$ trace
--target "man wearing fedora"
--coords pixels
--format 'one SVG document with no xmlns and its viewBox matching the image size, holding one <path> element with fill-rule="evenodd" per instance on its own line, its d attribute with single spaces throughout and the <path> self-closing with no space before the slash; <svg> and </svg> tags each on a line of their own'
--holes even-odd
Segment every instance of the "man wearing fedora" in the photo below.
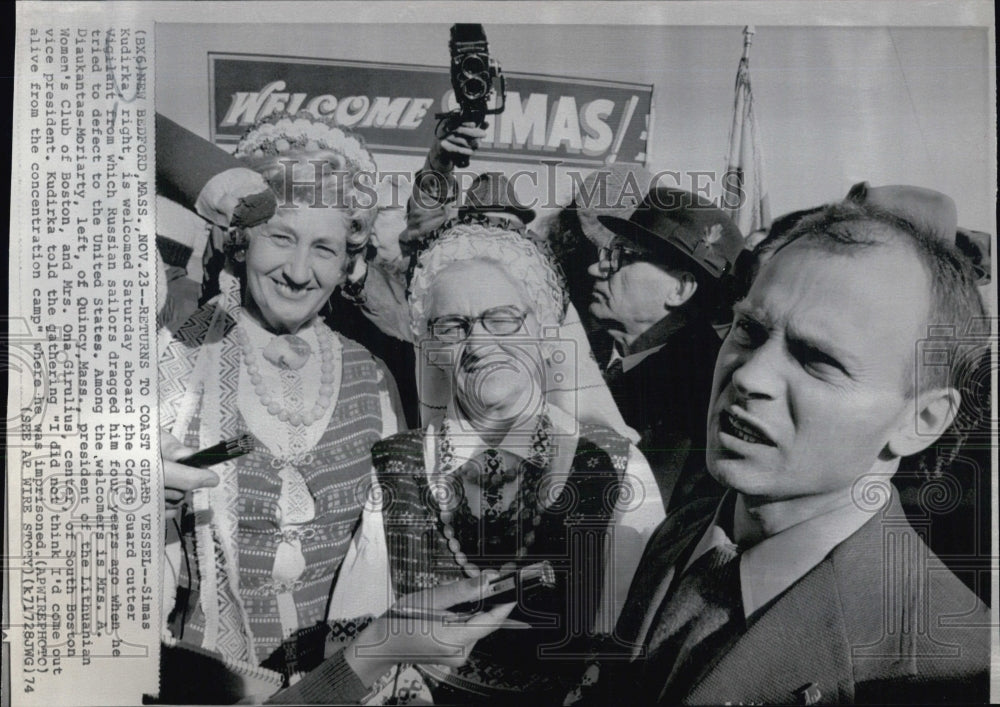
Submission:
<svg viewBox="0 0 1000 707">
<path fill-rule="evenodd" d="M 990 610 L 937 557 L 903 511 L 893 480 L 902 460 L 931 450 L 986 412 L 957 364 L 966 341 L 961 335 L 930 340 L 927 333 L 947 326 L 960 333 L 986 316 L 973 264 L 957 242 L 955 230 L 906 220 L 913 210 L 885 208 L 873 199 L 851 198 L 802 217 L 787 231 L 764 242 L 758 251 L 759 265 L 716 361 L 708 417 L 707 471 L 727 490 L 721 500 L 693 499 L 667 518 L 648 544 L 615 632 L 627 654 L 591 666 L 581 690 L 587 703 L 605 704 L 625 698 L 632 704 L 899 703 L 984 702 L 988 699 L 991 625 Z"/>
<path fill-rule="evenodd" d="M 593 282 L 589 311 L 615 342 L 604 375 L 625 421 L 641 435 L 639 447 L 649 461 L 669 510 L 688 497 L 718 494 L 717 486 L 704 474 L 705 426 L 714 363 L 721 341 L 712 324 L 725 283 L 744 245 L 739 230 L 719 208 L 692 193 L 668 187 L 653 187 L 627 220 L 603 214 L 598 219 L 614 236 L 599 251 L 598 260 L 589 267 Z"/>
</svg>

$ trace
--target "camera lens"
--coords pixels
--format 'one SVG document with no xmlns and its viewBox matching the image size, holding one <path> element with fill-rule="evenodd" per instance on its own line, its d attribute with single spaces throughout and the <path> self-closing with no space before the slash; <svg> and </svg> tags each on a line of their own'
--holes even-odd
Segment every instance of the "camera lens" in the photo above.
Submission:
<svg viewBox="0 0 1000 707">
<path fill-rule="evenodd" d="M 461 65 L 461 70 L 467 74 L 478 74 L 487 70 L 487 63 L 481 55 L 475 54 L 471 54 L 463 58 Z"/>
<path fill-rule="evenodd" d="M 488 84 L 479 77 L 471 77 L 464 80 L 461 85 L 462 93 L 470 100 L 475 100 L 483 98 L 488 94 L 489 88 Z"/>
</svg>

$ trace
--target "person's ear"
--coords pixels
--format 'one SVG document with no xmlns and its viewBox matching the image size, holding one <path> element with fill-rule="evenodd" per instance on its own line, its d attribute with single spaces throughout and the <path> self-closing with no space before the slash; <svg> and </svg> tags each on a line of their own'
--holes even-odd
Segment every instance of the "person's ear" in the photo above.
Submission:
<svg viewBox="0 0 1000 707">
<path fill-rule="evenodd" d="M 917 394 L 913 401 L 915 408 L 907 406 L 907 413 L 896 428 L 889 440 L 887 446 L 892 455 L 899 457 L 909 456 L 922 451 L 939 439 L 956 418 L 961 402 L 961 395 L 955 388 L 948 387 L 934 389 Z M 915 415 L 908 414 L 915 409 Z"/>
<path fill-rule="evenodd" d="M 690 272 L 678 270 L 670 273 L 675 281 L 668 291 L 665 303 L 669 308 L 676 308 L 681 306 L 687 302 L 695 293 L 698 287 L 697 278 Z"/>
</svg>

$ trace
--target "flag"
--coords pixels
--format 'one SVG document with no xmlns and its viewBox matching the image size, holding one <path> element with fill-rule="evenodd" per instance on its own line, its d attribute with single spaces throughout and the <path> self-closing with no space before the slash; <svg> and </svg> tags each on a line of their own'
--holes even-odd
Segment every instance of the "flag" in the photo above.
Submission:
<svg viewBox="0 0 1000 707">
<path fill-rule="evenodd" d="M 754 31 L 752 25 L 744 28 L 744 48 L 736 79 L 733 119 L 730 134 L 727 168 L 723 183 L 723 207 L 746 238 L 756 231 L 770 228 L 771 220 L 767 188 L 764 182 L 764 160 L 754 111 L 749 69 L 749 51 Z"/>
</svg>

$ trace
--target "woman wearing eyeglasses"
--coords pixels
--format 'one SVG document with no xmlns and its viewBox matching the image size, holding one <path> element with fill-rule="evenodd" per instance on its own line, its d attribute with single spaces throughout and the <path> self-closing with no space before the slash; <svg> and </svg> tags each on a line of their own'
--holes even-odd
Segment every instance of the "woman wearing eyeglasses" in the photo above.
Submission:
<svg viewBox="0 0 1000 707">
<path fill-rule="evenodd" d="M 409 297 L 411 325 L 421 361 L 447 374 L 451 395 L 440 422 L 379 441 L 373 450 L 394 597 L 526 566 L 546 559 L 555 571 L 555 587 L 521 597 L 504 626 L 478 641 L 464 662 L 391 669 L 398 656 L 373 657 L 386 626 L 372 625 L 346 651 L 357 676 L 391 670 L 376 686 L 404 680 L 408 690 L 428 690 L 436 703 L 519 702 L 560 704 L 582 673 L 583 659 L 599 636 L 611 633 L 647 537 L 663 518 L 663 504 L 646 461 L 627 439 L 605 426 L 577 421 L 574 410 L 558 408 L 546 400 L 549 387 L 572 385 L 574 345 L 555 336 L 564 311 L 563 292 L 556 273 L 536 247 L 522 235 L 480 222 L 453 225 L 422 253 L 412 276 Z M 282 697 L 325 699 L 315 691 L 318 678 L 305 677 L 301 692 Z M 359 662 L 358 646 L 373 646 Z"/>
<path fill-rule="evenodd" d="M 546 402 L 550 389 L 570 386 L 576 367 L 574 342 L 557 338 L 564 307 L 564 291 L 553 269 L 533 244 L 519 234 L 481 224 L 460 224 L 444 234 L 420 257 L 410 285 L 411 324 L 421 361 L 447 375 L 452 392 L 440 424 L 386 439 L 374 447 L 373 458 L 384 497 L 383 517 L 396 593 L 407 593 L 435 584 L 548 559 L 557 572 L 556 590 L 525 599 L 512 616 L 534 626 L 527 631 L 501 630 L 480 641 L 468 662 L 451 672 L 428 666 L 423 670 L 439 701 L 461 702 L 482 697 L 517 699 L 527 696 L 561 698 L 580 667 L 573 655 L 585 652 L 594 633 L 611 632 L 646 536 L 663 516 L 661 500 L 646 462 L 628 441 L 607 427 L 578 422 L 574 411 Z M 613 572 L 606 565 L 607 557 L 615 558 Z M 412 518 L 409 528 L 397 521 Z"/>
</svg>

